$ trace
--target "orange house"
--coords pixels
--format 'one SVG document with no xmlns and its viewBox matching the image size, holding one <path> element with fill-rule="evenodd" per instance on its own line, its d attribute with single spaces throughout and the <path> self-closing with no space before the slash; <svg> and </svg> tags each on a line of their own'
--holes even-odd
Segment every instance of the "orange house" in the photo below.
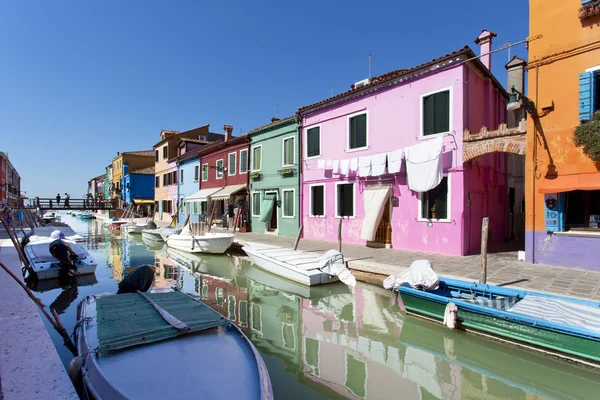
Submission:
<svg viewBox="0 0 600 400">
<path fill-rule="evenodd" d="M 526 166 L 526 259 L 532 262 L 600 270 L 600 262 L 597 250 L 600 245 L 600 165 L 593 162 L 574 142 L 574 134 L 576 127 L 589 121 L 594 113 L 600 109 L 599 81 L 600 75 L 600 8 L 597 0 L 530 0 L 530 37 L 543 36 L 529 43 L 528 82 L 528 95 L 536 109 L 528 120 Z"/>
</svg>

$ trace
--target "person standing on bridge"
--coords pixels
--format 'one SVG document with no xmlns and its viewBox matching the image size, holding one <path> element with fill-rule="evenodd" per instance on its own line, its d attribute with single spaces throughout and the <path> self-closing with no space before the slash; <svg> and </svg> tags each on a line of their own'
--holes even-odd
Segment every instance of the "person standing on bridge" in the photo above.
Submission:
<svg viewBox="0 0 600 400">
<path fill-rule="evenodd" d="M 64 208 L 68 208 L 70 206 L 69 203 L 70 195 L 67 193 L 65 193 L 65 197 Z"/>
<path fill-rule="evenodd" d="M 61 206 L 60 205 L 60 202 L 61 198 L 60 194 L 57 194 L 56 197 L 57 207 Z"/>
</svg>

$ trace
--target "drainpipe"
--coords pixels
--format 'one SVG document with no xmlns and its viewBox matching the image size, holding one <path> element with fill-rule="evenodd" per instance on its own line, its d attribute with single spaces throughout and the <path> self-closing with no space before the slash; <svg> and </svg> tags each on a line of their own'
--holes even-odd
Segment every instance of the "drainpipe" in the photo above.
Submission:
<svg viewBox="0 0 600 400">
<path fill-rule="evenodd" d="M 535 254 L 536 244 L 535 246 L 536 234 L 536 194 L 535 187 L 537 177 L 538 161 L 537 157 L 538 145 L 537 147 L 538 137 L 537 126 L 533 116 L 532 117 L 534 138 L 533 149 L 533 157 L 532 190 L 532 218 L 533 222 L 532 233 L 532 257 L 531 262 L 535 263 L 536 258 Z M 535 103 L 535 107 L 537 107 L 539 99 L 539 63 L 536 67 L 536 84 Z"/>
<path fill-rule="evenodd" d="M 298 174 L 299 196 L 299 226 L 303 224 L 303 203 L 304 193 L 301 176 L 302 177 L 303 158 L 302 147 L 302 119 L 299 114 L 297 117 L 298 123 L 298 144 L 299 142 L 298 148 L 299 152 L 298 157 L 299 162 L 298 163 Z M 301 233 L 300 237 L 303 237 L 304 229 Z"/>
</svg>

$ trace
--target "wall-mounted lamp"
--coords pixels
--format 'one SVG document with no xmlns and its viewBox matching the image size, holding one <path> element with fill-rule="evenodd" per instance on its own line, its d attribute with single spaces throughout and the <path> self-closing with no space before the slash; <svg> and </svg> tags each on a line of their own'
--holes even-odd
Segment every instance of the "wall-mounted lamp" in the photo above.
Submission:
<svg viewBox="0 0 600 400">
<path fill-rule="evenodd" d="M 510 111 L 519 109 L 522 105 L 526 112 L 532 115 L 532 116 L 537 115 L 537 111 L 534 103 L 528 97 L 521 93 L 512 86 L 510 95 L 509 96 L 509 100 L 505 110 Z"/>
</svg>

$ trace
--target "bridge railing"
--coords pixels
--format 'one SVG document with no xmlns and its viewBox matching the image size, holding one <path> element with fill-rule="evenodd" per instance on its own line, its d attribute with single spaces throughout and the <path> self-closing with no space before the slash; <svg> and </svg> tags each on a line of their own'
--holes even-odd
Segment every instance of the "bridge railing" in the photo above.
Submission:
<svg viewBox="0 0 600 400">
<path fill-rule="evenodd" d="M 83 199 L 72 199 L 74 198 L 66 199 L 62 198 L 58 202 L 56 198 L 36 198 L 30 200 L 30 205 L 36 208 L 47 210 L 62 210 L 60 209 L 69 210 L 113 210 L 117 208 L 116 200 L 105 200 Z"/>
</svg>

